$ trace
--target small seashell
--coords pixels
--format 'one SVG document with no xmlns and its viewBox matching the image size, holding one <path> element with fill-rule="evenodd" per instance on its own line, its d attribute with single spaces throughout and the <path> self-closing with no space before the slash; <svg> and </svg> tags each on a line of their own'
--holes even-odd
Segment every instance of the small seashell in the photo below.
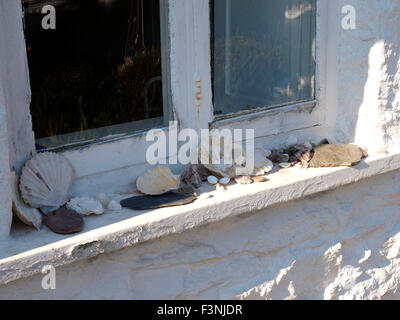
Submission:
<svg viewBox="0 0 400 320">
<path fill-rule="evenodd" d="M 289 136 L 287 140 L 285 145 L 287 146 L 285 147 L 289 147 L 298 143 L 298 139 L 297 138 L 293 136 Z"/>
<path fill-rule="evenodd" d="M 32 208 L 49 209 L 55 210 L 64 205 L 71 198 L 69 193 L 73 178 L 73 169 L 70 163 L 66 158 L 59 154 L 50 152 L 36 154 L 32 159 L 28 160 L 22 170 L 20 180 L 19 187 L 23 201 Z"/>
<path fill-rule="evenodd" d="M 122 210 L 122 206 L 117 201 L 113 200 L 111 200 L 108 205 L 107 208 L 107 210 L 113 211 L 117 211 Z"/>
<path fill-rule="evenodd" d="M 100 215 L 104 213 L 104 209 L 100 201 L 96 199 L 92 198 L 84 197 L 77 197 L 72 199 L 66 204 L 67 209 L 72 210 L 82 215 L 87 216 L 94 214 L 96 215 Z"/>
<path fill-rule="evenodd" d="M 207 179 L 207 181 L 210 183 L 208 184 L 215 185 L 218 183 L 218 179 L 214 176 L 209 176 Z"/>
<path fill-rule="evenodd" d="M 103 206 L 105 209 L 108 206 L 111 200 L 106 194 L 102 193 L 101 194 L 95 195 L 94 198 L 98 200 Z"/>
<path fill-rule="evenodd" d="M 219 183 L 216 185 L 216 191 L 222 192 L 220 191 L 226 191 L 227 189 L 225 186 Z"/>
<path fill-rule="evenodd" d="M 136 184 L 139 191 L 147 195 L 161 195 L 173 190 L 178 190 L 180 183 L 180 177 L 172 174 L 170 169 L 167 165 L 163 165 L 148 170 L 140 176 L 137 180 Z"/>
<path fill-rule="evenodd" d="M 253 179 L 249 176 L 237 176 L 239 177 L 235 177 L 235 181 L 239 184 L 251 184 L 253 183 Z"/>
<path fill-rule="evenodd" d="M 291 167 L 291 163 L 285 162 L 283 162 L 279 164 L 279 167 L 284 168 L 290 168 Z"/>
<path fill-rule="evenodd" d="M 219 180 L 219 182 L 220 184 L 224 185 L 228 185 L 230 182 L 230 178 L 226 177 L 222 178 Z"/>
<path fill-rule="evenodd" d="M 267 180 L 268 179 L 264 176 L 256 176 L 252 178 L 254 182 L 266 182 Z"/>
<path fill-rule="evenodd" d="M 255 150 L 254 157 L 254 169 L 252 173 L 251 174 L 252 176 L 256 176 L 263 175 L 268 173 L 273 170 L 273 165 L 272 161 L 268 159 L 265 150 L 258 148 Z"/>
</svg>

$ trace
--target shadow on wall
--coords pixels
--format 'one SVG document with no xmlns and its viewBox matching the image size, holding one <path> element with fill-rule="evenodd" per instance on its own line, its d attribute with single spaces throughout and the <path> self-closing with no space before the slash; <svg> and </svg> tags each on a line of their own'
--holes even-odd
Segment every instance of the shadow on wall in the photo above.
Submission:
<svg viewBox="0 0 400 320">
<path fill-rule="evenodd" d="M 396 147 L 400 137 L 400 99 L 400 92 L 399 88 L 400 74 L 399 68 L 400 64 L 400 34 L 398 30 L 400 26 L 400 1 L 368 0 L 351 1 L 356 10 L 356 30 L 343 30 L 339 24 L 336 52 L 330 54 L 338 54 L 334 57 L 338 64 L 336 68 L 337 76 L 337 111 L 328 110 L 328 120 L 332 125 L 332 132 L 335 140 L 342 142 L 354 142 L 367 149 L 371 152 L 377 152 L 383 149 Z M 340 0 L 339 10 L 349 2 Z M 328 91 L 332 88 L 328 87 Z"/>
</svg>

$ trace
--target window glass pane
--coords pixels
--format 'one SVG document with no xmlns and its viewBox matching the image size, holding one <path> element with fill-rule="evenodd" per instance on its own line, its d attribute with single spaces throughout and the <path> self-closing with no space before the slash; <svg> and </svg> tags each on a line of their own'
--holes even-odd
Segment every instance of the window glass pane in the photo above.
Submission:
<svg viewBox="0 0 400 320">
<path fill-rule="evenodd" d="M 115 137 L 162 125 L 169 120 L 168 106 L 163 101 L 163 84 L 164 80 L 162 72 L 164 59 L 161 59 L 164 43 L 163 31 L 165 27 L 161 22 L 160 0 L 24 0 L 25 20 L 25 30 L 32 95 L 31 110 L 35 135 L 38 149 L 63 145 L 71 145 Z M 42 12 L 45 5 L 52 5 L 55 9 L 55 29 L 51 28 L 51 11 Z"/>
<path fill-rule="evenodd" d="M 214 97 L 214 108 L 215 114 L 227 114 L 262 107 L 272 107 L 286 104 L 314 99 L 315 47 L 315 0 L 212 0 L 210 5 L 211 11 L 211 19 L 213 34 L 211 42 L 213 56 L 212 57 Z"/>
</svg>

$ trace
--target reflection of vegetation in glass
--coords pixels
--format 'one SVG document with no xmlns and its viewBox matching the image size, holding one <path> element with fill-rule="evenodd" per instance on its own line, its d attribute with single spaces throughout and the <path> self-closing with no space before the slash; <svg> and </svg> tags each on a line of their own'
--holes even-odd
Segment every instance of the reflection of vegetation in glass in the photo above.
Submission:
<svg viewBox="0 0 400 320">
<path fill-rule="evenodd" d="M 102 77 L 97 76 L 99 71 L 88 65 L 62 65 L 53 73 L 32 72 L 33 75 L 37 75 L 39 79 L 32 80 L 32 93 L 31 112 L 33 117 L 34 131 L 37 138 L 59 135 L 59 134 L 107 126 L 111 123 L 122 123 L 146 119 L 146 113 L 144 91 L 146 80 L 161 75 L 161 68 L 160 53 L 156 50 L 145 50 L 128 59 L 118 68 L 103 70 Z M 161 82 L 155 82 L 147 91 L 150 109 L 150 118 L 163 116 L 162 95 L 162 89 Z"/>
<path fill-rule="evenodd" d="M 161 51 L 160 0 L 110 0 L 106 1 L 92 0 L 24 0 L 25 12 L 25 33 L 28 50 L 28 59 L 32 94 L 31 111 L 36 139 L 52 137 L 51 143 L 60 144 L 100 138 L 106 135 L 118 135 L 144 129 L 145 124 L 141 120 L 163 117 L 163 105 Z M 41 26 L 42 15 L 41 8 L 48 4 L 55 6 L 57 14 L 57 30 L 44 30 Z M 59 135 L 63 135 L 63 139 L 57 140 Z"/>
</svg>

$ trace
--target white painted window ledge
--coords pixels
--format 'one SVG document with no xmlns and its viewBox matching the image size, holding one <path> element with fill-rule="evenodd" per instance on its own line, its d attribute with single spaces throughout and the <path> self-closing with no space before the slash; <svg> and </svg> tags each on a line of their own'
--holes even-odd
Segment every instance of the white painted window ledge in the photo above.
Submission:
<svg viewBox="0 0 400 320">
<path fill-rule="evenodd" d="M 372 155 L 355 167 L 349 168 L 299 169 L 295 168 L 280 170 L 269 175 L 269 181 L 265 183 L 255 183 L 251 185 L 230 185 L 225 192 L 215 191 L 209 186 L 203 186 L 200 191 L 201 196 L 194 203 L 184 206 L 145 211 L 136 211 L 125 209 L 119 212 L 109 213 L 99 217 L 86 217 L 83 231 L 79 235 L 65 236 L 52 233 L 45 225 L 40 232 L 21 226 L 14 227 L 9 239 L 0 243 L 0 285 L 38 273 L 46 265 L 51 264 L 56 267 L 134 245 L 146 241 L 177 233 L 230 217 L 249 212 L 256 212 L 276 204 L 286 202 L 332 189 L 380 174 L 400 169 L 400 152 L 393 152 L 386 155 Z M 213 196 L 207 199 L 207 195 Z"/>
</svg>

